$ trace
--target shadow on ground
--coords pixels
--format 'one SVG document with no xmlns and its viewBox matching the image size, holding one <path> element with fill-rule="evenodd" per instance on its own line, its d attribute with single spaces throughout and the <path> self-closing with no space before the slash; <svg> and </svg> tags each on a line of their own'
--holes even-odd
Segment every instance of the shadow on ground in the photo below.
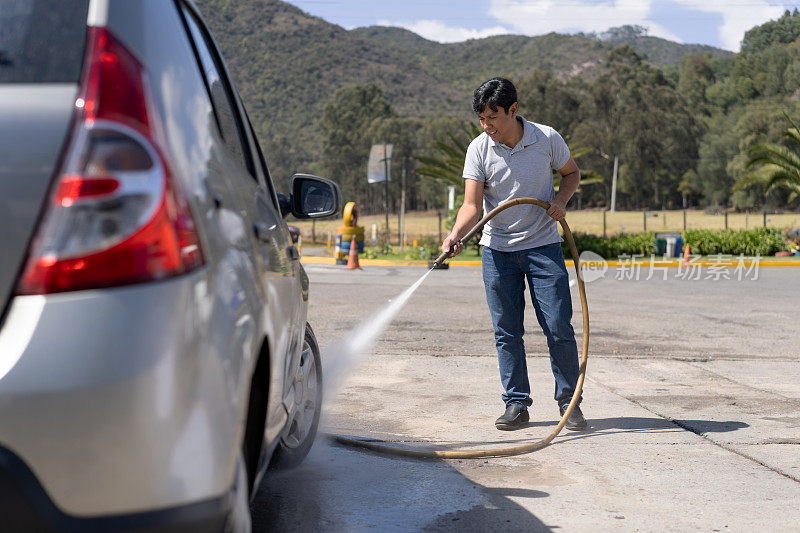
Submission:
<svg viewBox="0 0 800 533">
<path fill-rule="evenodd" d="M 505 487 L 485 487 L 466 477 L 446 462 L 436 460 L 422 461 L 388 457 L 329 444 L 320 439 L 307 460 L 295 470 L 267 473 L 251 506 L 254 532 L 323 531 L 416 531 L 437 532 L 460 531 L 491 531 L 510 528 L 534 532 L 547 532 L 552 530 L 532 513 L 511 499 L 536 499 L 549 497 L 550 493 L 532 489 Z"/>
<path fill-rule="evenodd" d="M 419 530 L 428 532 L 504 530 L 504 525 L 525 531 L 539 532 L 552 530 L 532 513 L 511 499 L 533 499 L 550 497 L 549 493 L 533 489 L 502 487 L 485 487 L 468 478 L 444 461 L 395 458 L 336 445 L 320 440 L 305 463 L 293 471 L 268 472 L 252 505 L 254 531 L 297 531 L 316 530 L 335 531 L 369 530 L 392 531 Z M 583 432 L 562 431 L 561 441 L 594 438 L 617 433 L 654 433 L 687 430 L 698 434 L 732 432 L 749 426 L 739 421 L 671 420 L 655 417 L 614 417 L 588 420 L 589 428 Z M 531 442 L 546 436 L 524 429 L 555 427 L 556 422 L 532 422 L 516 433 L 519 439 L 484 442 L 441 442 L 441 448 L 450 449 L 483 446 L 506 446 Z M 420 446 L 435 446 L 440 443 L 419 442 Z"/>
<path fill-rule="evenodd" d="M 626 417 L 614 417 L 601 419 L 587 419 L 588 427 L 586 431 L 572 431 L 563 429 L 553 444 L 568 437 L 572 439 L 593 437 L 621 433 L 649 433 L 672 432 L 684 430 L 697 434 L 718 433 L 730 432 L 749 427 L 747 423 L 736 421 L 686 420 L 678 419 L 672 421 L 664 418 Z M 518 436 L 520 438 L 484 441 L 448 441 L 444 443 L 421 441 L 413 442 L 407 439 L 397 445 L 402 448 L 416 445 L 432 449 L 456 449 L 474 447 L 481 445 L 494 445 L 507 447 L 516 444 L 526 444 L 545 438 L 558 421 L 537 421 L 531 422 L 516 430 L 502 432 L 505 434 Z M 537 433 L 525 431 L 532 428 L 544 428 L 547 430 Z M 366 439 L 374 441 L 378 439 Z"/>
<path fill-rule="evenodd" d="M 592 419 L 588 420 L 591 431 L 619 430 L 640 431 L 647 431 L 667 429 L 675 429 L 675 426 L 697 433 L 718 433 L 734 431 L 748 427 L 748 424 L 737 421 L 686 420 L 682 419 L 669 420 L 664 418 L 624 417 L 616 417 L 601 419 Z"/>
<path fill-rule="evenodd" d="M 630 432 L 674 430 L 679 428 L 700 434 L 705 433 L 715 433 L 730 432 L 749 427 L 746 423 L 735 421 L 721 421 L 678 419 L 672 420 L 659 417 L 611 417 L 613 418 L 595 419 L 587 418 L 588 428 L 588 433 L 613 431 L 620 432 L 630 431 Z M 531 422 L 522 428 L 556 426 L 558 421 L 545 421 Z M 562 434 L 571 434 L 576 433 L 565 429 Z"/>
</svg>

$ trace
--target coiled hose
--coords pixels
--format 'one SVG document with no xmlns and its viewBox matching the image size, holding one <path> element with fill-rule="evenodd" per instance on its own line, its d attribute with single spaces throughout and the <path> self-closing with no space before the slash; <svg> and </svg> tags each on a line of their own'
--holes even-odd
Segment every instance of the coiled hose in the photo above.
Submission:
<svg viewBox="0 0 800 533">
<path fill-rule="evenodd" d="M 588 356 L 589 328 L 588 308 L 578 253 L 572 233 L 565 219 L 560 220 L 574 264 L 581 302 L 583 325 L 582 352 L 579 370 L 579 376 L 572 399 L 559 422 L 552 432 L 544 438 L 531 443 L 502 448 L 477 450 L 438 450 L 398 447 L 382 441 L 368 440 L 340 435 L 331 435 L 332 439 L 339 443 L 358 447 L 389 455 L 422 458 L 438 458 L 461 459 L 489 457 L 504 457 L 524 454 L 536 451 L 548 446 L 564 427 L 580 397 L 585 377 Z M 518 198 L 498 206 L 481 219 L 460 241 L 466 243 L 490 220 L 499 213 L 513 206 L 521 204 L 530 204 L 538 206 L 546 210 L 550 208 L 550 203 L 534 198 Z M 443 252 L 436 261 L 438 265 L 449 256 L 449 252 Z"/>
</svg>

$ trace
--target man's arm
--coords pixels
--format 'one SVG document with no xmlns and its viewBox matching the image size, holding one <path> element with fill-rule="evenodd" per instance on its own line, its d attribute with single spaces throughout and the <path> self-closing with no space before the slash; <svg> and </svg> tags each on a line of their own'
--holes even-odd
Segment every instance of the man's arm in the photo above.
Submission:
<svg viewBox="0 0 800 533">
<path fill-rule="evenodd" d="M 557 170 L 561 176 L 559 190 L 551 203 L 550 209 L 548 209 L 547 214 L 556 221 L 559 221 L 565 217 L 567 204 L 577 189 L 580 181 L 580 172 L 578 167 L 571 155 L 568 161 L 562 168 Z"/>
<path fill-rule="evenodd" d="M 463 244 L 460 240 L 478 221 L 482 212 L 484 182 L 471 179 L 465 179 L 465 191 L 463 205 L 459 208 L 453 228 L 444 240 L 442 244 L 442 252 L 448 252 L 453 247 L 453 255 L 457 255 L 463 251 Z"/>
</svg>

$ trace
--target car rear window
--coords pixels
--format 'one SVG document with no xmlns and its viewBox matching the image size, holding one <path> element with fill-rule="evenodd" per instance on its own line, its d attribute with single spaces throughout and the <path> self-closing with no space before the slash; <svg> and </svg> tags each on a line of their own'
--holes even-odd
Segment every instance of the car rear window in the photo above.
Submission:
<svg viewBox="0 0 800 533">
<path fill-rule="evenodd" d="M 86 37 L 86 25 L 89 0 L 0 0 L 0 83 L 53 83 L 76 82 L 80 76 Z"/>
</svg>

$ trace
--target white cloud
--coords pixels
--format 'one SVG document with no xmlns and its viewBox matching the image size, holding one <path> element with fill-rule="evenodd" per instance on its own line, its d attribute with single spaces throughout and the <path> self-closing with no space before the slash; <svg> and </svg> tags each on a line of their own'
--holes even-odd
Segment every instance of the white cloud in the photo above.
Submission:
<svg viewBox="0 0 800 533">
<path fill-rule="evenodd" d="M 403 27 L 428 39 L 440 42 L 456 42 L 502 34 L 542 35 L 551 32 L 602 32 L 612 27 L 627 25 L 639 25 L 648 28 L 648 35 L 659 37 L 678 42 L 684 41 L 653 18 L 653 9 L 659 0 L 490 0 L 488 14 L 499 22 L 495 27 L 479 30 L 447 25 L 439 20 L 425 19 L 407 22 L 378 21 L 379 25 Z M 722 20 L 721 25 L 709 24 L 708 32 L 714 35 L 712 39 L 695 38 L 692 42 L 719 42 L 723 48 L 737 52 L 745 32 L 755 26 L 779 17 L 786 9 L 790 9 L 797 4 L 776 5 L 774 0 L 750 0 L 735 2 L 728 0 L 670 0 L 688 9 L 704 14 L 719 15 Z"/>
<path fill-rule="evenodd" d="M 676 0 L 679 4 L 704 12 L 722 15 L 723 22 L 718 31 L 719 40 L 724 48 L 733 51 L 738 51 L 742 40 L 746 31 L 769 20 L 779 18 L 785 10 L 792 6 L 786 5 L 775 5 L 763 0 L 749 0 L 745 3 L 734 3 L 729 0 L 705 0 L 701 4 L 695 0 Z"/>
<path fill-rule="evenodd" d="M 412 22 L 393 22 L 385 20 L 380 20 L 377 24 L 381 26 L 386 26 L 401 27 L 409 30 L 429 40 L 436 41 L 444 43 L 449 42 L 459 42 L 471 39 L 476 39 L 496 35 L 515 33 L 501 26 L 497 26 L 480 30 L 449 26 L 437 20 L 419 20 Z"/>
<path fill-rule="evenodd" d="M 681 39 L 651 18 L 651 5 L 654 0 L 611 0 L 600 2 L 588 0 L 566 0 L 561 2 L 550 0 L 491 0 L 489 13 L 503 23 L 507 24 L 517 31 L 529 35 L 537 35 L 553 32 L 577 31 L 590 32 L 602 32 L 612 27 L 627 25 L 639 25 L 647 27 L 649 35 L 660 37 L 681 43 Z"/>
<path fill-rule="evenodd" d="M 601 32 L 609 28 L 628 24 L 646 26 L 649 30 L 649 34 L 679 42 L 683 41 L 653 19 L 652 8 L 657 0 L 609 0 L 598 2 L 594 0 L 567 0 L 560 2 L 549 0 L 491 0 L 490 14 L 520 33 L 534 35 L 555 31 L 572 31 Z M 672 0 L 688 9 L 722 16 L 723 23 L 717 28 L 709 27 L 709 32 L 716 32 L 722 47 L 737 52 L 745 32 L 755 26 L 780 16 L 790 5 L 776 5 L 765 0 L 750 0 L 746 2 L 736 3 L 729 0 Z"/>
</svg>

